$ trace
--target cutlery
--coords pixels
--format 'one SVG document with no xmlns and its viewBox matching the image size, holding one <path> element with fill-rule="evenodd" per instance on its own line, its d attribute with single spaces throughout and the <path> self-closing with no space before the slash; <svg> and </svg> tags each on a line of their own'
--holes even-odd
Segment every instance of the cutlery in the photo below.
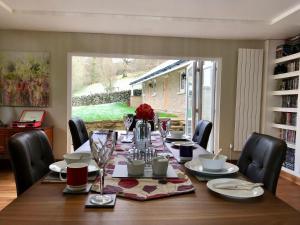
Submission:
<svg viewBox="0 0 300 225">
<path fill-rule="evenodd" d="M 236 190 L 252 190 L 253 188 L 263 186 L 263 183 L 257 183 L 241 184 L 225 183 L 221 184 L 214 184 L 213 187 L 217 189 L 221 189 Z"/>
<path fill-rule="evenodd" d="M 214 161 L 221 152 L 222 152 L 222 148 L 220 148 L 218 152 L 217 152 L 213 158 Z"/>
</svg>

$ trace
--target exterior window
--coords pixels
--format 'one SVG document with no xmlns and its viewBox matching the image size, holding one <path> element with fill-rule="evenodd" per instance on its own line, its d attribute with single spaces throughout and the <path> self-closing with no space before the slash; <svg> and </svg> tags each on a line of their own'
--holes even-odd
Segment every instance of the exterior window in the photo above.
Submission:
<svg viewBox="0 0 300 225">
<path fill-rule="evenodd" d="M 179 83 L 180 81 L 179 86 L 179 91 L 182 93 L 184 93 L 186 88 L 186 73 L 184 72 L 183 71 L 180 75 Z"/>
<path fill-rule="evenodd" d="M 152 80 L 149 84 L 149 85 L 151 89 L 152 96 L 155 96 L 156 94 L 157 89 L 156 86 L 156 79 Z"/>
</svg>

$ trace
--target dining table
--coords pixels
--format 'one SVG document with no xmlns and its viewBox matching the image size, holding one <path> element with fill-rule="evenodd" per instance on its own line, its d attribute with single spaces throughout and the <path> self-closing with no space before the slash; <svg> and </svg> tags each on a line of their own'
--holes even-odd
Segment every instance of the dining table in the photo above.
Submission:
<svg viewBox="0 0 300 225">
<path fill-rule="evenodd" d="M 211 191 L 207 187 L 205 181 L 200 181 L 181 164 L 181 169 L 188 176 L 194 187 L 194 191 L 189 193 L 162 198 L 143 201 L 134 200 L 118 196 L 114 208 L 86 208 L 85 203 L 88 197 L 88 194 L 76 195 L 64 195 L 63 190 L 67 184 L 63 183 L 46 183 L 41 181 L 37 182 L 3 209 L 0 213 L 0 225 L 54 225 L 52 224 L 85 225 L 99 224 L 104 225 L 133 225 L 137 224 L 144 225 L 210 225 L 222 224 L 225 225 L 240 224 L 244 225 L 251 224 L 282 224 L 299 225 L 300 217 L 300 213 L 289 205 L 278 198 L 268 190 L 264 190 L 264 194 L 260 197 L 247 199 L 233 199 L 222 196 Z M 89 141 L 87 141 L 75 152 L 90 152 Z M 208 152 L 197 144 L 193 158 Z M 171 143 L 167 143 L 166 148 L 178 159 L 178 150 L 172 147 Z M 127 151 L 130 144 L 118 142 L 120 147 L 125 146 L 124 151 Z M 122 133 L 118 136 L 122 139 Z"/>
</svg>

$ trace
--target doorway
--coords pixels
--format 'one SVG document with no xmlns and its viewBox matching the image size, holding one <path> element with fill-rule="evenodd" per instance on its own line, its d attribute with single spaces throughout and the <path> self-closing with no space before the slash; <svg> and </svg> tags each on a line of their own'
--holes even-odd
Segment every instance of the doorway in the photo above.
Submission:
<svg viewBox="0 0 300 225">
<path fill-rule="evenodd" d="M 196 61 L 192 61 L 190 65 L 186 68 L 186 89 L 187 87 L 186 96 L 186 126 L 185 131 L 187 135 L 192 136 L 195 130 L 195 128 L 199 120 L 207 120 L 213 122 L 213 129 L 212 129 L 207 148 L 208 151 L 213 152 L 214 148 L 214 138 L 215 134 L 214 130 L 216 107 L 216 90 L 217 62 L 209 60 L 198 60 Z"/>
<path fill-rule="evenodd" d="M 68 120 L 74 115 L 74 104 L 72 107 L 72 88 L 74 72 L 74 60 L 79 57 L 91 57 L 111 59 L 113 63 L 117 62 L 121 59 L 129 59 L 129 64 L 134 63 L 133 59 L 137 60 L 141 59 L 144 60 L 153 59 L 165 61 L 168 65 L 163 65 L 169 69 L 159 73 L 156 72 L 154 77 L 149 78 L 148 74 L 146 79 L 142 80 L 136 84 L 141 91 L 135 93 L 141 93 L 141 97 L 145 102 L 152 101 L 151 104 L 157 111 L 167 116 L 178 113 L 178 100 L 183 97 L 184 101 L 181 105 L 186 106 L 181 117 L 179 112 L 177 117 L 181 119 L 185 125 L 184 130 L 191 135 L 194 131 L 196 122 L 200 119 L 206 119 L 213 122 L 213 130 L 211 133 L 208 148 L 209 152 L 218 148 L 218 121 L 219 115 L 218 111 L 220 103 L 219 101 L 220 83 L 220 70 L 216 76 L 217 66 L 221 64 L 221 59 L 210 59 L 184 58 L 177 60 L 170 59 L 163 57 L 152 57 L 150 58 L 142 56 L 123 56 L 88 54 L 68 53 Z M 131 94 L 134 95 L 137 86 L 132 85 Z M 71 152 L 71 139 L 68 135 L 68 145 Z M 165 107 L 171 107 L 172 111 L 165 108 L 161 108 L 162 104 Z M 174 89 L 175 93 L 163 93 Z M 160 100 L 164 101 L 161 105 Z M 82 110 L 84 113 L 88 110 Z M 166 101 L 166 95 L 168 98 Z"/>
</svg>

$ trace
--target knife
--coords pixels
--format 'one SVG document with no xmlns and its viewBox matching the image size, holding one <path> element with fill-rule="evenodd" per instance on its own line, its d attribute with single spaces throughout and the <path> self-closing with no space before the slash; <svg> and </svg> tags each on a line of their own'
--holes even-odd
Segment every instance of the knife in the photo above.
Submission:
<svg viewBox="0 0 300 225">
<path fill-rule="evenodd" d="M 253 188 L 263 186 L 263 183 L 257 183 L 241 184 L 228 183 L 224 183 L 222 184 L 214 184 L 213 187 L 217 189 L 221 189 L 236 190 L 252 190 Z"/>
</svg>

